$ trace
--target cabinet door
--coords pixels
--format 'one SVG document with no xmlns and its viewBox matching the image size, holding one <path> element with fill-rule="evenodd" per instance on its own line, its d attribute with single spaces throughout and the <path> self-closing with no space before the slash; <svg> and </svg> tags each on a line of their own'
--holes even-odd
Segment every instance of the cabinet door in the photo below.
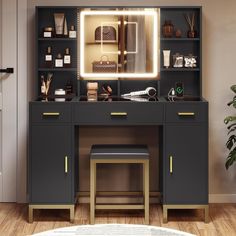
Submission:
<svg viewBox="0 0 236 236">
<path fill-rule="evenodd" d="M 166 147 L 164 159 L 164 190 L 163 195 L 164 204 L 208 204 L 208 139 L 207 124 L 201 123 L 202 124 L 176 125 L 167 125 L 165 128 L 165 143 Z M 172 174 L 171 171 L 171 158 L 172 160 Z"/>
<path fill-rule="evenodd" d="M 30 202 L 35 204 L 37 203 L 54 204 L 69 203 L 73 202 L 72 183 L 72 163 L 73 163 L 71 154 L 72 140 L 72 133 L 71 126 L 67 125 L 39 124 L 31 126 L 31 144 L 30 167 L 30 183 L 31 191 Z"/>
</svg>

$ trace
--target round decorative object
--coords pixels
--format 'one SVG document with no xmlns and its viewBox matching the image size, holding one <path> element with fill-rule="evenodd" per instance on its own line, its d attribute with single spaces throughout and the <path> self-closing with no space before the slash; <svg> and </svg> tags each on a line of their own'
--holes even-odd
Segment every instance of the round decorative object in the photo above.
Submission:
<svg viewBox="0 0 236 236">
<path fill-rule="evenodd" d="M 178 38 L 180 38 L 182 35 L 182 33 L 180 29 L 177 29 L 175 32 L 175 36 Z"/>
<path fill-rule="evenodd" d="M 163 37 L 172 37 L 174 32 L 174 27 L 171 21 L 165 21 L 164 26 L 163 24 L 162 29 Z"/>
<path fill-rule="evenodd" d="M 166 235 L 171 236 L 193 236 L 193 234 L 187 233 L 180 231 L 177 230 L 160 227 L 129 224 L 99 224 L 97 225 L 87 225 L 75 226 L 63 228 L 54 229 L 52 230 L 40 233 L 34 234 L 34 236 L 73 236 L 80 235 L 87 236 L 91 235 L 102 236 L 106 236 L 110 235 L 117 236 L 122 236 L 126 235 L 133 236 L 141 236 L 145 235 L 154 236 L 162 236 Z"/>
</svg>

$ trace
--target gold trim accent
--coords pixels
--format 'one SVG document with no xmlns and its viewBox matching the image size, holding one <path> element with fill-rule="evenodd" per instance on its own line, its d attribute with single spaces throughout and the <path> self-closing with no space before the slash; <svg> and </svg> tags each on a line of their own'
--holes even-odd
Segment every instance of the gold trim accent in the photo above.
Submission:
<svg viewBox="0 0 236 236">
<path fill-rule="evenodd" d="M 61 114 L 58 112 L 43 112 L 43 116 L 58 116 Z"/>
<path fill-rule="evenodd" d="M 113 116 L 127 116 L 127 112 L 111 112 L 110 115 Z"/>
<path fill-rule="evenodd" d="M 65 156 L 65 173 L 68 173 L 68 158 L 69 157 Z"/>
<path fill-rule="evenodd" d="M 96 194 L 97 197 L 110 196 L 132 196 L 139 197 L 143 196 L 143 191 L 97 191 Z M 90 193 L 89 191 L 81 191 L 77 192 L 77 197 L 89 197 Z M 161 195 L 161 193 L 160 192 L 150 191 L 149 194 L 150 198 L 153 197 L 160 197 Z"/>
<path fill-rule="evenodd" d="M 178 115 L 181 116 L 193 116 L 196 114 L 193 112 L 178 112 Z"/>
<path fill-rule="evenodd" d="M 203 209 L 205 212 L 204 217 L 205 223 L 209 223 L 209 206 L 208 204 L 206 205 L 163 205 L 163 223 L 168 223 L 168 210 L 171 209 Z"/>
<path fill-rule="evenodd" d="M 136 205 L 126 204 L 128 205 L 122 204 L 123 205 L 115 204 L 97 204 L 96 206 L 95 204 L 95 209 L 113 209 L 117 210 L 122 209 L 141 209 L 141 210 L 145 209 L 145 206 L 143 205 Z"/>
<path fill-rule="evenodd" d="M 172 156 L 168 157 L 170 158 L 170 174 L 174 173 L 173 172 L 173 157 Z"/>
<path fill-rule="evenodd" d="M 74 206 L 75 208 L 74 204 L 62 205 L 49 205 L 41 204 L 43 205 L 38 204 L 34 205 L 35 204 L 29 204 L 28 209 L 28 219 L 29 223 L 32 223 L 33 221 L 33 210 L 38 209 L 66 209 L 70 210 L 70 222 L 73 222 L 74 220 Z"/>
</svg>

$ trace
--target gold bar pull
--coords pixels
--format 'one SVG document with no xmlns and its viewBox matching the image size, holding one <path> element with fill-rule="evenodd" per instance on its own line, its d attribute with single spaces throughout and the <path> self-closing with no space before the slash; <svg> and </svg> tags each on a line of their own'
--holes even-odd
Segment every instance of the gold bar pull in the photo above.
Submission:
<svg viewBox="0 0 236 236">
<path fill-rule="evenodd" d="M 68 158 L 69 157 L 65 156 L 65 161 L 64 159 L 65 163 L 65 173 L 68 173 Z"/>
<path fill-rule="evenodd" d="M 196 114 L 193 112 L 178 112 L 178 115 L 181 116 L 193 116 Z"/>
<path fill-rule="evenodd" d="M 173 172 L 173 158 L 174 157 L 170 156 L 170 174 L 174 173 Z"/>
<path fill-rule="evenodd" d="M 113 116 L 127 116 L 127 112 L 111 112 L 110 115 Z"/>
<path fill-rule="evenodd" d="M 58 116 L 61 114 L 58 112 L 45 112 L 44 111 L 43 116 Z"/>
</svg>

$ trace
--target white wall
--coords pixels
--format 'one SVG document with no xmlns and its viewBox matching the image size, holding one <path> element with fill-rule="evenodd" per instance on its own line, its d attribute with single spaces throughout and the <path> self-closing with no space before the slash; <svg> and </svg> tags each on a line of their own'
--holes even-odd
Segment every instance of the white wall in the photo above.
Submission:
<svg viewBox="0 0 236 236">
<path fill-rule="evenodd" d="M 236 4 L 236 0 L 228 0 L 224 1 L 218 0 L 191 0 L 193 1 L 181 0 L 177 1 L 171 0 L 161 0 L 157 1 L 147 0 L 131 0 L 128 4 L 137 6 L 150 5 L 169 6 L 182 5 L 203 5 L 203 95 L 209 102 L 209 182 L 210 200 L 223 202 L 228 201 L 232 201 L 236 202 L 236 165 L 228 171 L 225 170 L 224 164 L 227 153 L 225 146 L 226 138 L 226 128 L 223 122 L 224 117 L 231 112 L 226 105 L 232 96 L 229 89 L 231 85 L 236 83 L 235 69 L 236 41 L 236 13 L 235 15 Z M 52 1 L 44 0 L 28 0 L 28 55 L 28 74 L 29 94 L 35 91 L 34 79 L 34 7 L 37 5 L 72 5 L 76 6 L 83 5 L 90 6 L 101 5 L 128 5 L 126 0 L 113 1 L 83 0 L 67 0 L 69 1 L 59 0 Z"/>
</svg>

